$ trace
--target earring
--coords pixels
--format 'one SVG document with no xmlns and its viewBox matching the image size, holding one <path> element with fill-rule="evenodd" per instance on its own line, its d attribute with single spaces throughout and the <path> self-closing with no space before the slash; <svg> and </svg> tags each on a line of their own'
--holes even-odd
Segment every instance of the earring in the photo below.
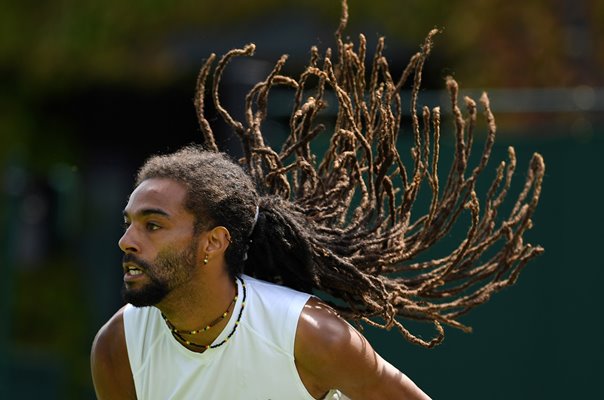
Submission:
<svg viewBox="0 0 604 400">
<path fill-rule="evenodd" d="M 206 254 L 204 259 L 203 260 L 204 265 L 207 265 L 209 261 L 208 255 Z"/>
</svg>

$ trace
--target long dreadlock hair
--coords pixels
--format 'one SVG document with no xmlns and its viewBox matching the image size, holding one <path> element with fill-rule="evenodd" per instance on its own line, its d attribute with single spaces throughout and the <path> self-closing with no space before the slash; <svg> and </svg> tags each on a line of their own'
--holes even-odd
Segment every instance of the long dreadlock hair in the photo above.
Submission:
<svg viewBox="0 0 604 400">
<path fill-rule="evenodd" d="M 347 1 L 343 0 L 341 21 L 336 32 L 337 50 L 335 57 L 329 48 L 323 55 L 313 46 L 308 66 L 297 79 L 281 74 L 287 56 L 281 57 L 265 80 L 256 84 L 246 96 L 244 121 L 236 121 L 220 102 L 219 89 L 223 71 L 234 57 L 254 55 L 254 44 L 230 51 L 217 61 L 213 53 L 202 66 L 198 77 L 195 105 L 206 149 L 219 152 L 210 124 L 204 114 L 206 82 L 213 68 L 211 98 L 218 113 L 237 135 L 243 147 L 243 157 L 239 162 L 255 181 L 261 196 L 259 202 L 260 212 L 251 237 L 245 266 L 246 273 L 306 291 L 321 291 L 335 300 L 330 303 L 347 319 L 387 329 L 396 328 L 410 342 L 431 348 L 444 339 L 443 323 L 467 332 L 472 329 L 460 322 L 459 317 L 488 299 L 495 292 L 514 283 L 524 266 L 544 250 L 523 241 L 523 235 L 532 225 L 531 219 L 539 200 L 545 164 L 539 154 L 533 154 L 524 185 L 510 213 L 499 221 L 499 210 L 509 190 L 516 165 L 514 149 L 508 148 L 508 163 L 501 162 L 482 202 L 475 192 L 476 181 L 486 166 L 494 144 L 496 128 L 487 95 L 483 94 L 480 100 L 488 131 L 480 159 L 472 169 L 469 165 L 479 107 L 472 98 L 464 97 L 465 114 L 458 103 L 458 85 L 452 77 L 445 78 L 453 112 L 455 147 L 451 168 L 443 185 L 439 179 L 441 112 L 439 107 L 417 109 L 424 64 L 430 53 L 437 30 L 430 31 L 419 52 L 413 55 L 397 81 L 393 77 L 384 53 L 384 38 L 379 39 L 370 69 L 366 71 L 366 39 L 361 33 L 357 47 L 342 38 L 348 19 Z M 278 85 L 293 89 L 293 108 L 289 122 L 290 134 L 280 150 L 272 149 L 263 139 L 262 124 L 267 118 L 269 92 Z M 469 213 L 470 221 L 466 236 L 447 256 L 420 261 L 420 257 L 442 240 L 463 213 Z M 327 106 L 326 94 L 329 90 L 337 98 L 337 115 L 328 148 L 320 159 L 312 152 L 311 144 L 326 127 L 316 121 Z M 401 88 L 411 80 L 411 128 L 413 144 L 408 158 L 403 157 L 396 146 L 402 120 Z M 426 341 L 406 327 L 408 320 L 431 321 L 435 327 L 434 337 Z M 421 187 L 426 184 L 432 195 L 426 212 L 418 216 L 411 212 Z"/>
</svg>

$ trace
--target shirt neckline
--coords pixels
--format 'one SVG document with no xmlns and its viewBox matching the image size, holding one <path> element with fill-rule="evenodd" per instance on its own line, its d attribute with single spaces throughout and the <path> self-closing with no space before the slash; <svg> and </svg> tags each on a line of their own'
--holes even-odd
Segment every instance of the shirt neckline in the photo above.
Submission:
<svg viewBox="0 0 604 400">
<path fill-rule="evenodd" d="M 170 330 L 161 317 L 161 313 L 157 310 L 157 317 L 162 326 L 161 327 L 161 331 L 171 347 L 175 348 L 178 352 L 188 357 L 205 360 L 213 358 L 215 354 L 222 352 L 229 344 L 228 342 L 218 347 L 208 349 L 202 352 L 193 351 L 187 348 L 178 341 L 172 334 Z M 238 317 L 242 307 L 243 307 L 243 289 L 242 284 L 244 277 L 241 276 L 236 279 L 237 289 L 237 300 L 227 323 L 218 336 L 210 345 L 214 345 L 223 341 L 231 332 L 235 326 Z M 236 331 L 233 336 L 237 335 Z M 230 342 L 234 337 L 229 340 Z M 243 314 L 241 319 L 243 319 Z"/>
</svg>

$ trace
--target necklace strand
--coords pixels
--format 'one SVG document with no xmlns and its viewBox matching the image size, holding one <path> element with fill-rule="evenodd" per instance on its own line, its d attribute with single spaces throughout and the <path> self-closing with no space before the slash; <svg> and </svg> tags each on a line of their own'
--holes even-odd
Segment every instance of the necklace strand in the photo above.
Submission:
<svg viewBox="0 0 604 400">
<path fill-rule="evenodd" d="M 245 282 L 241 278 L 237 277 L 242 284 L 243 294 L 242 302 L 241 307 L 239 313 L 232 330 L 224 340 L 214 345 L 202 345 L 191 342 L 183 337 L 181 334 L 182 333 L 194 332 L 192 331 L 180 331 L 174 328 L 170 321 L 162 314 L 162 315 L 172 334 L 178 341 L 192 347 L 205 350 L 219 347 L 223 345 L 232 337 L 236 330 L 239 325 L 242 314 L 245 307 L 246 295 L 246 289 Z M 234 302 L 236 301 L 237 297 L 236 295 Z"/>
<path fill-rule="evenodd" d="M 236 295 L 224 313 L 219 317 L 203 328 L 195 330 L 180 330 L 176 329 L 174 325 L 171 323 L 163 313 L 161 314 L 166 323 L 170 329 L 174 333 L 195 335 L 209 330 L 215 326 L 220 322 L 225 319 L 228 315 L 232 304 L 234 308 L 234 305 L 239 297 Z"/>
</svg>

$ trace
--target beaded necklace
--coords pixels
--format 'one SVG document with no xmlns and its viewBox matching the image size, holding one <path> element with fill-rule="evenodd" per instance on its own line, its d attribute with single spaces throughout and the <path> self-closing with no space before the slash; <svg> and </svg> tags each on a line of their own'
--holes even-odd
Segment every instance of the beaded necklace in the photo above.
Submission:
<svg viewBox="0 0 604 400">
<path fill-rule="evenodd" d="M 243 297 L 241 307 L 239 313 L 232 330 L 224 340 L 219 343 L 212 345 L 202 345 L 191 342 L 183 337 L 181 333 L 190 334 L 195 334 L 209 330 L 210 328 L 214 326 L 228 315 L 231 304 L 235 304 L 238 297 L 236 295 L 226 312 L 214 322 L 202 329 L 193 331 L 180 330 L 176 329 L 172 323 L 168 320 L 166 316 L 162 314 L 163 318 L 170 330 L 173 336 L 180 342 L 192 347 L 205 350 L 219 347 L 226 343 L 233 335 L 239 325 L 242 314 L 245 307 L 246 295 L 246 288 L 245 283 L 241 278 L 237 277 L 237 279 L 241 282 L 243 290 Z"/>
<path fill-rule="evenodd" d="M 163 313 L 161 314 L 164 320 L 170 329 L 173 333 L 184 334 L 189 334 L 193 335 L 207 331 L 211 329 L 228 316 L 231 305 L 235 304 L 238 297 L 237 294 L 229 305 L 226 311 L 219 317 L 208 325 L 203 328 L 196 330 L 179 330 L 175 328 L 175 327 L 167 318 Z"/>
</svg>

